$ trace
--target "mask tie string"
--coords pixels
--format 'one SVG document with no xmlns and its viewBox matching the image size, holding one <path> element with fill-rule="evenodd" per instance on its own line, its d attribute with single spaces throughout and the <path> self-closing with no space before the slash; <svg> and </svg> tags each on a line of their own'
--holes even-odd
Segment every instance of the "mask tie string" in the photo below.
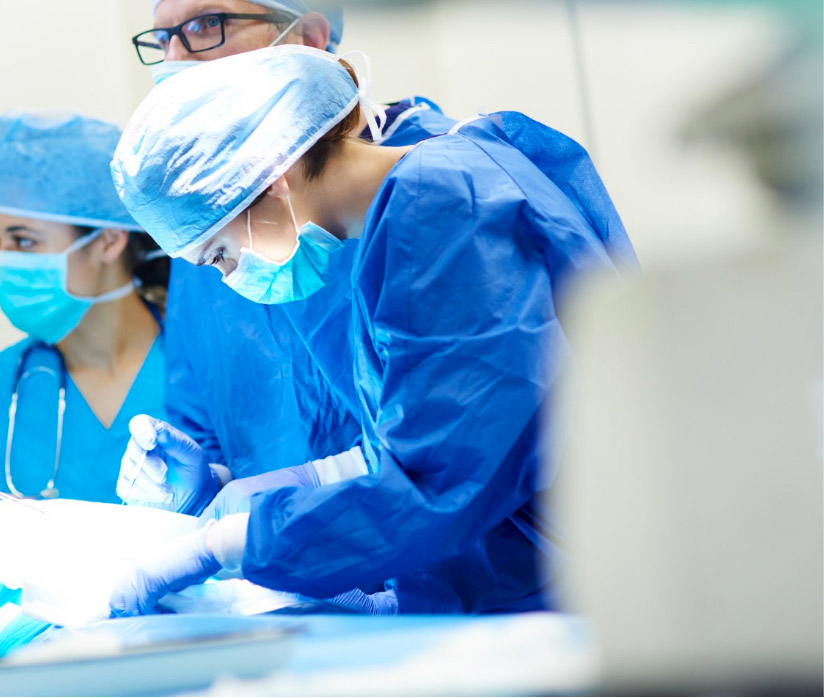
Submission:
<svg viewBox="0 0 824 698">
<path fill-rule="evenodd" d="M 356 66 L 352 65 L 358 80 L 358 102 L 366 118 L 373 142 L 381 141 L 382 133 L 387 118 L 385 111 L 382 106 L 369 97 L 372 79 L 371 62 L 366 54 L 358 50 L 351 50 L 341 56 L 344 60 L 356 55 L 360 57 L 365 67 L 363 72 L 359 71 Z"/>
</svg>

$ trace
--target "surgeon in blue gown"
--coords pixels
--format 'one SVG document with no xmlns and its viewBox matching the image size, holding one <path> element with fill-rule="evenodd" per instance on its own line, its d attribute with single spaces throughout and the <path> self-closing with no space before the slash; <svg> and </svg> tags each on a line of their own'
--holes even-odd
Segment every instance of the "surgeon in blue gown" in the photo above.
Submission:
<svg viewBox="0 0 824 698">
<path fill-rule="evenodd" d="M 26 338 L 0 352 L 0 452 L 5 456 L 0 491 L 18 496 L 60 498 L 119 503 L 115 490 L 123 449 L 129 438 L 128 422 L 133 415 L 150 410 L 163 414 L 164 359 L 161 309 L 168 277 L 168 260 L 132 220 L 114 192 L 108 166 L 121 132 L 116 126 L 73 113 L 13 111 L 0 116 L 0 308 Z M 20 616 L 0 630 L 0 655 L 44 629 L 43 623 Z M 0 605 L 19 602 L 19 590 L 1 590 Z M 60 389 L 65 389 L 65 404 L 61 406 Z"/>
<path fill-rule="evenodd" d="M 227 465 L 233 476 L 239 478 L 328 456 L 350 448 L 361 440 L 358 412 L 353 403 L 349 371 L 343 380 L 323 373 L 305 346 L 297 338 L 291 321 L 280 308 L 257 305 L 228 290 L 215 273 L 203 274 L 182 260 L 173 260 L 169 295 L 166 340 L 167 381 L 166 407 L 172 421 L 202 446 L 210 461 Z M 285 12 L 284 22 L 269 24 L 246 19 L 225 21 L 225 41 L 211 50 L 191 52 L 176 38 L 169 42 L 163 62 L 151 67 L 157 82 L 197 63 L 261 48 L 274 43 L 299 44 L 335 50 L 342 37 L 343 19 L 340 10 L 326 4 L 321 15 L 299 0 L 222 0 L 207 9 L 246 13 Z M 381 143 L 389 146 L 408 145 L 449 130 L 455 122 L 443 115 L 435 103 L 418 96 L 389 105 Z M 154 29 L 173 26 L 204 12 L 200 0 L 154 0 L 153 5 Z M 318 297 L 294 321 L 300 326 L 304 319 L 317 324 L 319 315 L 336 321 L 348 301 L 339 297 L 337 310 Z M 346 294 L 356 243 L 335 270 L 341 292 Z M 235 398 L 239 391 L 247 395 L 239 404 Z M 210 313 L 196 312 L 206 306 Z"/>
<path fill-rule="evenodd" d="M 346 136 L 373 107 L 348 67 L 318 51 L 278 46 L 194 69 L 156 90 L 138 109 L 119 144 L 112 167 L 116 185 L 129 211 L 170 255 L 219 269 L 227 286 L 259 304 L 298 304 L 322 292 L 349 233 L 363 230 L 352 270 L 352 336 L 307 337 L 307 341 L 353 346 L 352 381 L 360 410 L 367 474 L 324 486 L 272 488 L 252 496 L 251 511 L 211 520 L 187 541 L 126 572 L 110 601 L 116 613 L 150 612 L 161 594 L 224 568 L 239 569 L 249 580 L 274 588 L 324 596 L 389 580 L 400 612 L 477 613 L 556 608 L 557 570 L 565 555 L 563 537 L 539 502 L 553 484 L 560 452 L 542 467 L 540 426 L 552 387 L 571 357 L 557 308 L 571 280 L 585 273 L 634 268 L 637 259 L 620 220 L 585 150 L 566 137 L 514 111 L 489 115 L 413 147 L 379 149 Z M 152 475 L 133 465 L 126 477 Z M 199 177 L 190 168 L 209 170 L 210 178 Z"/>
<path fill-rule="evenodd" d="M 166 352 L 167 372 L 166 408 L 171 420 L 203 447 L 211 462 L 227 464 L 234 477 L 241 478 L 336 453 L 360 442 L 361 432 L 353 395 L 350 365 L 340 362 L 343 372 L 324 373 L 314 355 L 334 348 L 323 342 L 308 348 L 298 337 L 318 325 L 319 316 L 329 321 L 349 321 L 350 273 L 358 242 L 352 239 L 336 264 L 329 283 L 338 289 L 333 307 L 322 296 L 285 311 L 281 306 L 256 304 L 227 289 L 216 272 L 205 273 L 182 260 L 173 260 L 167 312 Z M 405 146 L 448 131 L 455 122 L 442 114 L 437 106 L 420 96 L 388 106 L 383 146 Z M 233 399 L 242 389 L 249 397 L 238 405 Z M 211 312 L 202 316 L 192 310 L 205 305 Z M 249 391 L 249 376 L 253 376 L 255 391 Z M 361 136 L 370 140 L 368 129 Z"/>
</svg>

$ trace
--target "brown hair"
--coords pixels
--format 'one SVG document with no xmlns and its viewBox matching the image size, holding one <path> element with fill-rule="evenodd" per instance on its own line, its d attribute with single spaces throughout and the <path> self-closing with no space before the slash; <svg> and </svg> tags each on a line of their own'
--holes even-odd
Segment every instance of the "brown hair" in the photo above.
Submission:
<svg viewBox="0 0 824 698">
<path fill-rule="evenodd" d="M 361 121 L 361 112 L 360 107 L 357 103 L 352 111 L 340 122 L 328 132 L 322 136 L 320 140 L 311 147 L 301 159 L 304 175 L 307 180 L 312 180 L 320 176 L 332 154 L 339 148 L 344 141 L 351 137 Z M 352 78 L 357 87 L 358 81 L 354 70 L 344 59 L 338 59 Z"/>
<path fill-rule="evenodd" d="M 121 263 L 128 274 L 139 280 L 140 285 L 137 289 L 138 294 L 146 301 L 158 307 L 162 313 L 165 309 L 170 272 L 170 259 L 164 255 L 155 257 L 151 254 L 160 249 L 148 234 L 140 232 L 129 232 L 128 243 L 121 256 Z M 80 237 L 94 231 L 93 227 L 74 226 L 76 235 Z M 147 255 L 154 258 L 146 260 Z"/>
</svg>

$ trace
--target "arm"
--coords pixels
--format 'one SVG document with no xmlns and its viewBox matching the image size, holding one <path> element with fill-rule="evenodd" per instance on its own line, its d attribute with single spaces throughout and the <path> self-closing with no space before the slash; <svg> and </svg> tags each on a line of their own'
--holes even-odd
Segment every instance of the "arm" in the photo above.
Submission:
<svg viewBox="0 0 824 698">
<path fill-rule="evenodd" d="M 264 473 L 260 475 L 237 479 L 225 484 L 200 516 L 202 520 L 222 519 L 230 515 L 250 511 L 252 498 L 256 493 L 277 488 L 290 487 L 316 488 L 368 474 L 369 470 L 360 448 L 356 446 L 346 452 L 300 465 Z M 212 464 L 213 469 L 218 467 Z"/>
<path fill-rule="evenodd" d="M 209 521 L 206 526 L 191 534 L 171 542 L 148 559 L 130 562 L 117 581 L 109 599 L 110 613 L 115 616 L 128 616 L 156 613 L 158 602 L 167 594 L 204 581 L 222 569 L 234 573 L 239 569 L 246 538 L 248 514 L 235 514 L 218 522 Z M 358 589 L 353 589 L 324 601 L 333 606 L 369 615 L 391 615 L 397 613 L 397 599 L 393 589 L 368 595 Z"/>
</svg>

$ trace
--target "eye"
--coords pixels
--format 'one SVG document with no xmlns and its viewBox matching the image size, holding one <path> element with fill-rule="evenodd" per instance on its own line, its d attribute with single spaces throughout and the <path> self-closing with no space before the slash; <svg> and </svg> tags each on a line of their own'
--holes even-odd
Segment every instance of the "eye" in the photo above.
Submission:
<svg viewBox="0 0 824 698">
<path fill-rule="evenodd" d="M 219 34 L 221 25 L 220 18 L 213 15 L 195 18 L 186 24 L 183 30 L 187 37 L 208 36 L 212 36 Z"/>
<path fill-rule="evenodd" d="M 140 43 L 148 47 L 155 48 L 166 49 L 169 44 L 169 34 L 165 31 L 159 30 L 148 36 Z"/>
<path fill-rule="evenodd" d="M 209 265 L 216 266 L 225 261 L 225 248 L 221 247 L 216 250 L 212 259 Z"/>
<path fill-rule="evenodd" d="M 36 245 L 35 241 L 29 238 L 24 237 L 17 235 L 11 235 L 15 248 L 19 250 L 30 250 Z"/>
</svg>

